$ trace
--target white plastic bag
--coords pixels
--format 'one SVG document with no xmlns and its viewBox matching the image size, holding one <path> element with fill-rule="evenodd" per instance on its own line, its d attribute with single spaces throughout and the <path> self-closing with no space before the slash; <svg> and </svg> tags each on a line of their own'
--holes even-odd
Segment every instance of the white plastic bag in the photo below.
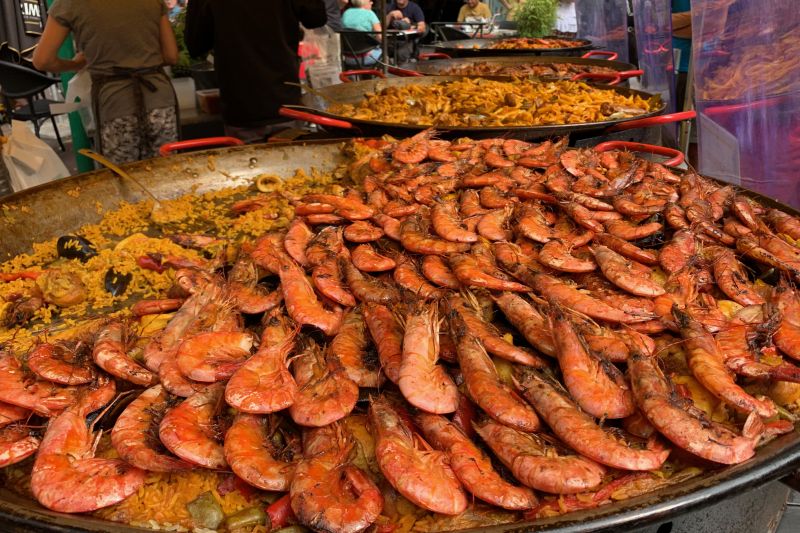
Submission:
<svg viewBox="0 0 800 533">
<path fill-rule="evenodd" d="M 25 122 L 13 121 L 11 133 L 3 147 L 2 153 L 3 161 L 9 172 L 11 186 L 15 192 L 70 175 L 69 171 L 53 149 L 40 139 L 30 130 Z"/>
<path fill-rule="evenodd" d="M 64 104 L 51 104 L 51 113 L 66 113 L 78 111 L 85 130 L 87 134 L 91 136 L 95 130 L 95 124 L 92 109 L 92 83 L 91 76 L 87 70 L 83 69 L 70 79 L 67 85 L 67 89 Z"/>
</svg>

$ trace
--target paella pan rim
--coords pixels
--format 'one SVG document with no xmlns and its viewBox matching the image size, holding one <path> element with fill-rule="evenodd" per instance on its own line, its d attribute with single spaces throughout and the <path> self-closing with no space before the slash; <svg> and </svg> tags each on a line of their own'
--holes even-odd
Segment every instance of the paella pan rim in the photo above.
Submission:
<svg viewBox="0 0 800 533">
<path fill-rule="evenodd" d="M 679 484 L 637 497 L 592 509 L 574 512 L 552 518 L 472 529 L 489 533 L 545 530 L 569 533 L 627 528 L 672 519 L 683 513 L 703 507 L 782 477 L 800 466 L 800 433 L 794 431 L 778 438 L 758 449 L 755 457 L 738 465 L 721 467 Z M 123 167 L 139 178 L 159 182 L 159 172 L 176 172 L 176 168 L 183 170 L 184 181 L 177 182 L 178 194 L 190 191 L 192 186 L 206 179 L 216 180 L 217 189 L 228 185 L 219 178 L 226 172 L 240 180 L 273 169 L 272 165 L 284 162 L 284 169 L 313 165 L 322 170 L 328 170 L 342 161 L 335 155 L 341 140 L 322 143 L 310 143 L 306 145 L 266 145 L 226 148 L 173 156 L 134 163 Z M 43 531 L 64 532 L 87 531 L 139 532 L 152 530 L 128 526 L 83 515 L 67 515 L 46 510 L 34 501 L 17 495 L 4 488 L 0 488 L 0 524 L 5 526 L 4 531 Z M 118 185 L 119 179 L 109 171 L 101 170 L 60 180 L 0 199 L 0 203 L 30 203 L 43 196 L 60 194 L 65 210 L 85 211 L 81 205 L 65 193 L 81 185 L 85 194 L 98 197 L 100 192 L 109 193 L 108 185 Z M 115 187 L 113 200 L 138 201 L 145 196 L 137 189 Z M 769 207 L 778 207 L 797 217 L 798 212 L 760 195 L 748 193 Z M 215 158 L 216 170 L 212 171 L 208 168 L 209 157 Z M 258 166 L 249 169 L 247 163 L 258 157 Z M 24 224 L 20 230 L 30 235 L 30 228 Z M 63 226 L 52 231 L 74 229 Z"/>
<path fill-rule="evenodd" d="M 507 56 L 490 56 L 456 57 L 448 59 L 432 59 L 416 63 L 411 69 L 427 75 L 441 75 L 441 68 L 445 68 L 450 66 L 489 62 L 504 64 L 521 65 L 525 64 L 536 65 L 545 65 L 557 63 L 566 63 L 580 65 L 603 66 L 622 72 L 637 69 L 633 64 L 615 60 L 611 60 L 591 58 L 584 58 L 577 56 Z"/>
<path fill-rule="evenodd" d="M 574 46 L 559 48 L 519 48 L 499 49 L 487 48 L 491 43 L 498 42 L 508 38 L 500 37 L 502 38 L 491 38 L 456 40 L 434 43 L 434 51 L 451 54 L 467 56 L 484 55 L 555 55 L 583 51 L 588 50 L 592 48 L 592 41 L 585 39 L 567 39 L 556 37 L 556 38 L 575 42 Z"/>
</svg>

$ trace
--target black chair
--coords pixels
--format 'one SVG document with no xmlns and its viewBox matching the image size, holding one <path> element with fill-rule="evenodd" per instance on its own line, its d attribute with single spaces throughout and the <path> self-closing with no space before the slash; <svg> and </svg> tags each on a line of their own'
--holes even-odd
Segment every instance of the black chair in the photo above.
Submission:
<svg viewBox="0 0 800 533">
<path fill-rule="evenodd" d="M 381 42 L 368 32 L 356 31 L 344 31 L 339 33 L 341 37 L 343 60 L 346 68 L 356 68 L 361 69 L 368 68 L 375 65 L 365 65 L 365 59 L 373 49 L 381 47 Z"/>
<path fill-rule="evenodd" d="M 0 89 L 7 112 L 7 118 L 33 122 L 35 133 L 38 138 L 40 131 L 41 123 L 49 118 L 51 120 L 58 143 L 62 151 L 66 151 L 63 143 L 53 115 L 50 110 L 50 104 L 59 102 L 47 99 L 42 92 L 52 85 L 61 81 L 59 78 L 51 77 L 36 70 L 5 61 L 0 61 Z M 12 105 L 12 100 L 23 99 L 27 101 L 27 105 L 16 108 Z"/>
<path fill-rule="evenodd" d="M 453 23 L 432 23 L 433 32 L 435 33 L 439 40 L 444 42 L 458 40 L 464 40 L 474 38 L 474 37 L 465 32 L 460 29 L 453 27 Z"/>
</svg>

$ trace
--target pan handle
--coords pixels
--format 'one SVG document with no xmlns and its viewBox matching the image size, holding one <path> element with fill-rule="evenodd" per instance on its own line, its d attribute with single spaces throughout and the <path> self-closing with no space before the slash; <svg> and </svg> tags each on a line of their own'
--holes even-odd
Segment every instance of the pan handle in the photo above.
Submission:
<svg viewBox="0 0 800 533">
<path fill-rule="evenodd" d="M 571 79 L 572 81 L 576 81 L 584 79 L 595 80 L 608 80 L 607 83 L 609 85 L 615 85 L 619 84 L 622 80 L 619 74 L 603 73 L 598 73 L 586 72 L 574 75 Z"/>
<path fill-rule="evenodd" d="M 171 153 L 179 150 L 183 150 L 224 146 L 237 146 L 246 144 L 242 140 L 234 137 L 228 137 L 223 136 L 219 137 L 213 137 L 178 141 L 164 144 L 159 149 L 160 156 L 167 156 Z"/>
<path fill-rule="evenodd" d="M 451 59 L 451 56 L 445 53 L 441 52 L 431 52 L 429 53 L 420 53 L 418 58 L 419 60 L 440 59 Z"/>
<path fill-rule="evenodd" d="M 684 120 L 690 120 L 696 117 L 696 111 L 691 110 L 640 119 L 624 122 L 611 127 L 605 130 L 606 133 L 616 132 L 645 127 L 683 121 Z"/>
<path fill-rule="evenodd" d="M 405 69 L 393 66 L 388 66 L 388 72 L 397 76 L 404 77 L 417 77 L 424 76 L 424 74 L 420 72 L 412 70 Z"/>
<path fill-rule="evenodd" d="M 595 50 L 584 53 L 581 57 L 584 58 L 590 58 L 594 56 L 600 56 L 605 58 L 610 61 L 616 60 L 618 57 L 618 53 L 610 51 Z"/>
<path fill-rule="evenodd" d="M 602 152 L 619 149 L 648 153 L 669 157 L 671 158 L 663 162 L 662 165 L 673 167 L 679 165 L 684 162 L 684 155 L 680 150 L 655 145 L 632 142 L 624 141 L 609 141 L 598 144 L 594 148 L 595 151 Z"/>
<path fill-rule="evenodd" d="M 300 120 L 324 126 L 345 129 L 354 129 L 353 123 L 337 119 L 326 117 L 284 106 L 280 108 L 279 115 L 297 120 Z"/>
<path fill-rule="evenodd" d="M 634 70 L 622 71 L 615 73 L 623 80 L 640 76 L 644 74 L 644 70 L 638 69 L 640 70 Z"/>
<path fill-rule="evenodd" d="M 358 69 L 356 70 L 352 70 L 344 71 L 339 74 L 339 78 L 342 82 L 349 83 L 354 81 L 349 77 L 359 75 L 368 75 L 377 77 L 382 78 L 386 77 L 384 73 L 378 70 L 374 69 Z"/>
</svg>

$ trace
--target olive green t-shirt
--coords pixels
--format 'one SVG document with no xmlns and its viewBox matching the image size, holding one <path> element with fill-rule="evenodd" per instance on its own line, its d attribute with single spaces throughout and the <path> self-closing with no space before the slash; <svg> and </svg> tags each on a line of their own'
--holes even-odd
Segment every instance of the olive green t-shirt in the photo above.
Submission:
<svg viewBox="0 0 800 533">
<path fill-rule="evenodd" d="M 163 0 L 56 0 L 48 11 L 48 15 L 73 32 L 77 48 L 85 54 L 88 71 L 94 76 L 114 75 L 114 67 L 133 69 L 155 67 L 163 64 L 160 41 L 160 19 L 167 12 Z M 99 98 L 101 120 L 105 121 L 136 113 L 131 81 L 114 81 L 104 85 Z M 159 75 L 146 78 L 158 88 L 154 93 L 144 89 L 147 110 L 174 105 L 174 93 L 170 83 L 165 77 Z"/>
</svg>

